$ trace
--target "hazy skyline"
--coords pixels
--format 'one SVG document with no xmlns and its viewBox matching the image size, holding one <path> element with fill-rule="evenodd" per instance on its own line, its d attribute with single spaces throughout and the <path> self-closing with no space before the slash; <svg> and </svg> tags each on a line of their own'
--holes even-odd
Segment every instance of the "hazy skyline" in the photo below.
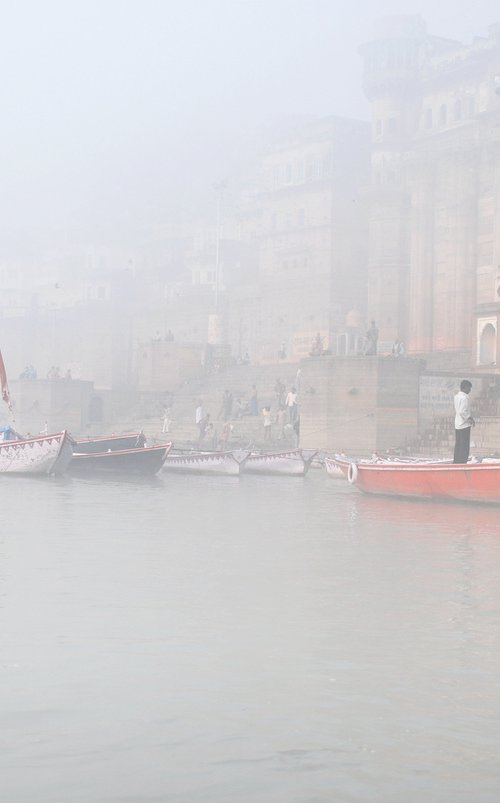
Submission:
<svg viewBox="0 0 500 803">
<path fill-rule="evenodd" d="M 486 35 L 488 25 L 500 20 L 498 5 L 490 0 L 479 2 L 457 13 L 456 4 L 423 2 L 353 2 L 346 9 L 325 0 L 237 2 L 188 0 L 181 7 L 169 2 L 112 2 L 23 4 L 4 10 L 1 63 L 4 79 L 1 85 L 3 170 L 0 238 L 38 237 L 45 232 L 78 232 L 87 239 L 118 238 L 174 217 L 177 206 L 185 212 L 219 178 L 230 171 L 255 132 L 284 115 L 301 113 L 320 116 L 335 114 L 369 119 L 369 107 L 362 94 L 359 45 L 371 38 L 375 19 L 393 13 L 422 15 L 430 33 L 469 42 L 476 36 Z"/>
</svg>

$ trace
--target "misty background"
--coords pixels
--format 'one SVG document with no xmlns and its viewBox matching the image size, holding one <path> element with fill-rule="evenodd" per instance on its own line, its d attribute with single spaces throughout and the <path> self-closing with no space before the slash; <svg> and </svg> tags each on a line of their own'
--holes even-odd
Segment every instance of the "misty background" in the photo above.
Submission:
<svg viewBox="0 0 500 803">
<path fill-rule="evenodd" d="M 161 224 L 215 217 L 214 182 L 238 180 L 273 129 L 294 115 L 322 116 L 332 114 L 368 119 L 369 109 L 362 92 L 359 45 L 371 38 L 374 20 L 388 14 L 422 14 L 430 33 L 469 42 L 476 35 L 486 35 L 488 26 L 498 18 L 498 4 L 488 0 L 460 8 L 453 2 L 356 2 L 346 5 L 324 0 L 261 1 L 199 0 L 184 2 L 94 2 L 26 2 L 2 8 L 1 84 L 2 125 L 0 130 L 2 161 L 0 216 L 0 248 L 13 254 L 53 243 L 129 243 L 148 240 Z"/>
</svg>

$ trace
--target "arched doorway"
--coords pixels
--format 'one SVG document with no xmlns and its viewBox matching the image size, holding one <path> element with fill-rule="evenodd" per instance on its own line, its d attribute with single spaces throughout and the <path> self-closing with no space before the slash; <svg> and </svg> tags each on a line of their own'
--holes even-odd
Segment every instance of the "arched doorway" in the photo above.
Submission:
<svg viewBox="0 0 500 803">
<path fill-rule="evenodd" d="M 480 335 L 479 354 L 479 365 L 491 365 L 496 363 L 496 349 L 497 333 L 493 323 L 487 323 L 483 328 Z"/>
</svg>

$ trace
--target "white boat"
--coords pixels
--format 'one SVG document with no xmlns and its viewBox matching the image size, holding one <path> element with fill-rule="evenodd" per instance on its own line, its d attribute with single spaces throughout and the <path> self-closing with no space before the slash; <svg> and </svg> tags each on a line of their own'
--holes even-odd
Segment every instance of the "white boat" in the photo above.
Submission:
<svg viewBox="0 0 500 803">
<path fill-rule="evenodd" d="M 333 458 L 325 456 L 324 461 L 325 468 L 328 475 L 330 477 L 333 479 L 345 479 L 346 475 L 337 461 Z"/>
<path fill-rule="evenodd" d="M 189 473 L 203 473 L 218 474 L 236 476 L 240 474 L 250 454 L 249 450 L 234 450 L 225 452 L 194 452 L 182 454 L 169 454 L 163 465 L 163 471 L 169 471 Z"/>
<path fill-rule="evenodd" d="M 60 474 L 64 472 L 70 463 L 73 453 L 72 440 L 65 430 L 58 433 L 22 439 L 4 441 L 0 442 L 0 473 L 4 473 L 37 475 Z"/>
<path fill-rule="evenodd" d="M 246 462 L 243 469 L 243 473 L 262 474 L 274 474 L 294 476 L 304 476 L 309 470 L 311 463 L 317 452 L 316 450 L 309 450 L 295 449 L 286 451 L 274 453 L 251 453 Z"/>
<path fill-rule="evenodd" d="M 46 434 L 24 438 L 16 432 L 14 421 L 14 415 L 3 357 L 0 351 L 0 396 L 7 406 L 12 420 L 12 424 L 0 428 L 2 435 L 0 443 L 0 473 L 36 475 L 60 474 L 64 472 L 72 459 L 73 451 L 73 440 L 65 430 L 54 434 Z"/>
</svg>

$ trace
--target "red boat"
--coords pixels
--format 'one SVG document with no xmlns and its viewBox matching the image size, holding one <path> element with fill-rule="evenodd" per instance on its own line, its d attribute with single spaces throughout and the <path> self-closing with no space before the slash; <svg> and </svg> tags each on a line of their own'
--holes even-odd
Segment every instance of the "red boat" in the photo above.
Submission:
<svg viewBox="0 0 500 803">
<path fill-rule="evenodd" d="M 348 477 L 349 466 L 354 463 L 358 466 L 361 464 L 376 464 L 374 465 L 388 464 L 392 466 L 398 466 L 402 464 L 421 465 L 448 465 L 453 464 L 452 459 L 444 458 L 418 457 L 394 456 L 380 456 L 375 454 L 370 458 L 349 458 L 344 454 L 337 454 L 331 458 L 325 458 L 325 464 L 330 475 L 333 475 L 332 467 L 336 468 L 335 476 L 342 476 L 347 479 Z M 474 456 L 469 459 L 470 464 L 479 462 Z"/>
<path fill-rule="evenodd" d="M 484 462 L 461 464 L 420 462 L 396 463 L 383 462 L 375 463 L 350 462 L 347 473 L 348 481 L 366 493 L 392 496 L 442 500 L 451 499 L 462 501 L 495 504 L 500 504 L 500 462 Z"/>
</svg>

